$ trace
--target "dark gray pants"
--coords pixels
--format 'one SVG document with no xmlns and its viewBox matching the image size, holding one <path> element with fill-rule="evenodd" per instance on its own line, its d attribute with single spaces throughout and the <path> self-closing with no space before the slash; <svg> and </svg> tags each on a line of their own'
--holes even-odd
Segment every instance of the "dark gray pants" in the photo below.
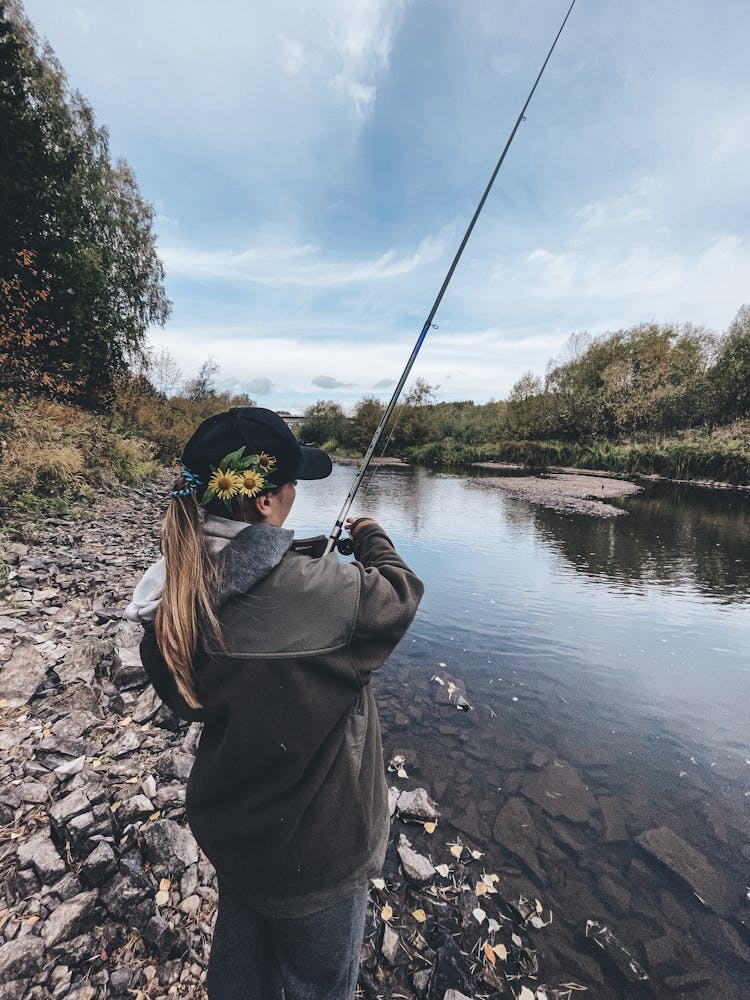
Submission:
<svg viewBox="0 0 750 1000">
<path fill-rule="evenodd" d="M 272 918 L 263 916 L 225 892 L 220 892 L 217 917 L 207 975 L 207 989 L 210 1000 L 302 1000 L 352 1000 L 356 986 L 367 904 L 367 890 L 362 890 L 324 910 L 304 917 Z"/>
</svg>

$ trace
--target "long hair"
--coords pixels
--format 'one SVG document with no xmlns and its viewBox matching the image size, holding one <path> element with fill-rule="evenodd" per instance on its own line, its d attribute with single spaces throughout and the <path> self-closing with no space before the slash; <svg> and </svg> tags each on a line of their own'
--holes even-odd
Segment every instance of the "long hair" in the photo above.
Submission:
<svg viewBox="0 0 750 1000">
<path fill-rule="evenodd" d="M 166 573 L 161 602 L 155 617 L 155 629 L 158 646 L 180 694 L 191 708 L 203 707 L 196 693 L 194 660 L 211 639 L 223 648 L 221 629 L 213 604 L 213 596 L 216 568 L 203 536 L 200 510 L 194 494 L 171 497 L 162 534 L 162 550 L 165 561 Z M 175 490 L 183 489 L 186 483 L 180 478 L 175 485 Z"/>
</svg>

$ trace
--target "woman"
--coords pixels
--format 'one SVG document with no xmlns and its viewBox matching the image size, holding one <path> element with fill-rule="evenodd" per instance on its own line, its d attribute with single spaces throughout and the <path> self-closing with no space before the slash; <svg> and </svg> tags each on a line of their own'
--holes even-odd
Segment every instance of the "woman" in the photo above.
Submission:
<svg viewBox="0 0 750 1000">
<path fill-rule="evenodd" d="M 293 533 L 282 527 L 294 502 L 296 481 L 328 477 L 332 464 L 324 451 L 300 446 L 283 420 L 272 411 L 248 406 L 216 415 L 201 424 L 183 451 L 184 469 L 172 492 L 163 532 L 163 557 L 140 581 L 125 615 L 146 625 L 140 651 L 144 665 L 162 700 L 182 718 L 204 723 L 187 789 L 186 812 L 194 836 L 217 870 L 219 903 L 207 981 L 210 1000 L 283 997 L 287 1000 L 348 1000 L 355 991 L 369 880 L 382 868 L 389 823 L 380 731 L 370 678 L 406 632 L 424 589 L 377 523 L 367 518 L 347 519 L 356 561 L 344 564 L 334 554 L 316 560 L 293 549 Z"/>
</svg>

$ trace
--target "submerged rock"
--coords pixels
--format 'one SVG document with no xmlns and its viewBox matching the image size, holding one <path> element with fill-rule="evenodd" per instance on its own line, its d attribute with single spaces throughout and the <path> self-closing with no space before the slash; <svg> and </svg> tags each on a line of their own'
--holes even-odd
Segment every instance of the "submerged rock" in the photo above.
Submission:
<svg viewBox="0 0 750 1000">
<path fill-rule="evenodd" d="M 636 840 L 643 850 L 657 860 L 690 886 L 700 901 L 717 912 L 724 914 L 731 911 L 733 901 L 733 895 L 724 880 L 703 855 L 667 827 L 657 827 L 643 832 Z"/>
<path fill-rule="evenodd" d="M 431 861 L 423 855 L 414 850 L 407 837 L 401 833 L 398 845 L 398 854 L 405 876 L 412 882 L 418 885 L 423 885 L 433 880 L 435 876 L 435 870 Z"/>
</svg>

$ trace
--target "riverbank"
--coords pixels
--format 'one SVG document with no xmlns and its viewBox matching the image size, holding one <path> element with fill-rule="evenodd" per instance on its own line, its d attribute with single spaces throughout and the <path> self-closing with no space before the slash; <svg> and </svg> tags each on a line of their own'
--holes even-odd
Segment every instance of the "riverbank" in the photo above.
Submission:
<svg viewBox="0 0 750 1000">
<path fill-rule="evenodd" d="M 626 480 L 618 480 L 599 474 L 589 475 L 566 473 L 550 473 L 544 477 L 530 475 L 476 478 L 469 481 L 475 486 L 500 492 L 512 499 L 522 500 L 561 512 L 578 513 L 603 518 L 616 517 L 627 513 L 624 509 L 605 502 L 610 499 L 620 498 L 641 492 L 642 487 Z M 496 468 L 492 464 L 480 464 L 479 468 Z"/>
<path fill-rule="evenodd" d="M 217 902 L 215 874 L 186 827 L 183 796 L 201 727 L 182 722 L 161 704 L 144 675 L 136 649 L 142 630 L 120 619 L 136 579 L 158 555 L 158 531 L 169 479 L 165 476 L 147 486 L 100 498 L 88 517 L 60 516 L 7 525 L 8 582 L 0 604 L 0 880 L 0 996 L 5 1000 L 136 998 L 205 1000 L 204 980 Z M 407 773 L 420 767 L 414 751 L 402 756 L 395 733 L 385 729 L 393 822 L 384 879 L 373 884 L 362 963 L 361 988 L 365 997 L 409 997 L 442 1000 L 450 988 L 472 997 L 494 989 L 527 999 L 568 1000 L 586 984 L 571 968 L 546 981 L 538 947 L 553 919 L 545 905 L 508 892 L 493 869 L 492 845 L 461 832 Z M 438 712 L 456 713 L 449 699 Z"/>
</svg>

